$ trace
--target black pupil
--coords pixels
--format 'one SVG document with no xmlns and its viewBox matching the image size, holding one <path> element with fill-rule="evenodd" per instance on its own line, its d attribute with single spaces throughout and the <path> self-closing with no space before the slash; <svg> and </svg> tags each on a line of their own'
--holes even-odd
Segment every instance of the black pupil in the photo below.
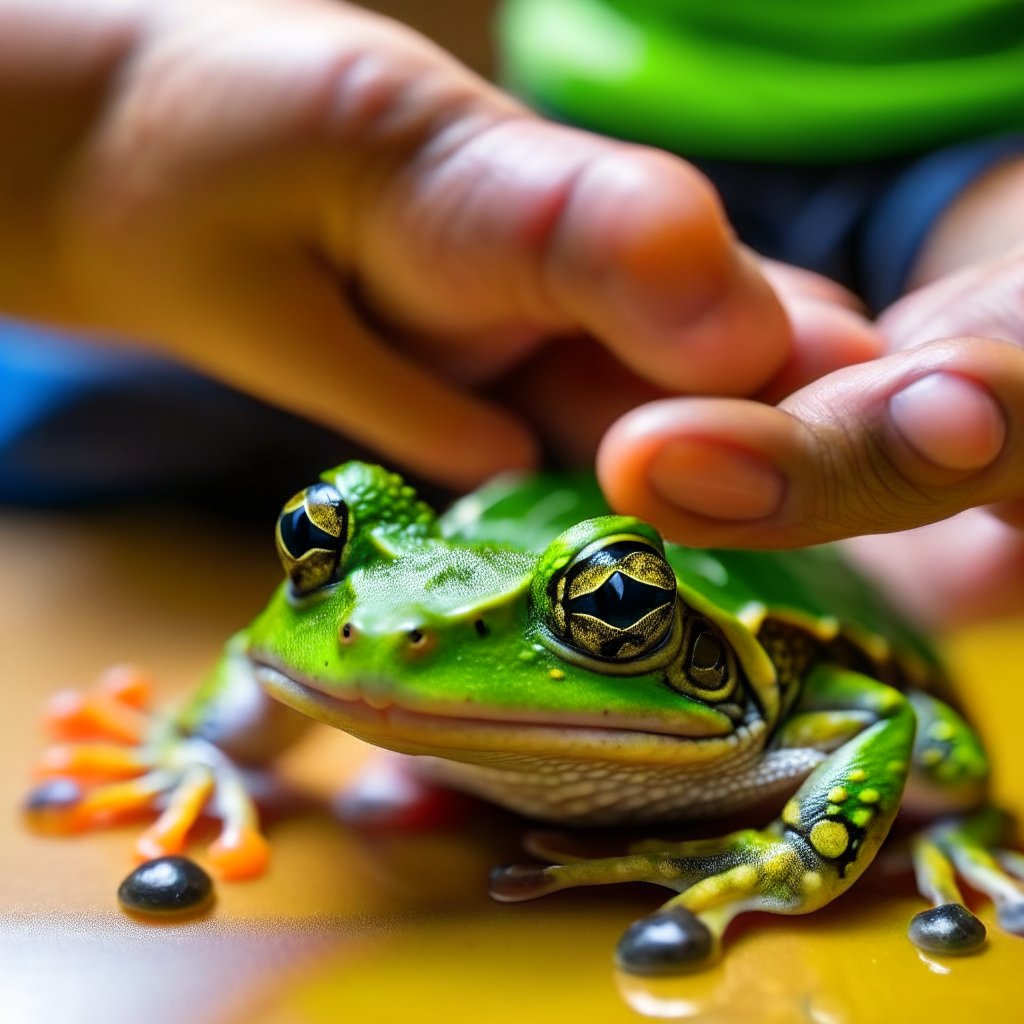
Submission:
<svg viewBox="0 0 1024 1024">
<path fill-rule="evenodd" d="M 691 656 L 691 663 L 695 668 L 709 670 L 718 667 L 722 656 L 722 648 L 717 639 L 711 633 L 705 632 L 699 635 L 694 644 Z"/>
<path fill-rule="evenodd" d="M 310 521 L 304 506 L 300 506 L 294 510 L 282 514 L 280 521 L 281 538 L 287 551 L 297 560 L 310 550 L 317 549 L 336 550 L 340 545 L 340 539 L 333 537 Z"/>
<path fill-rule="evenodd" d="M 617 629 L 626 629 L 654 610 L 673 601 L 673 592 L 636 579 L 616 569 L 597 589 L 573 599 L 567 603 L 567 610 L 573 614 L 583 614 L 600 620 Z M 632 553 L 643 549 L 634 542 L 620 542 L 610 545 L 594 555 L 587 564 L 616 565 Z"/>
</svg>

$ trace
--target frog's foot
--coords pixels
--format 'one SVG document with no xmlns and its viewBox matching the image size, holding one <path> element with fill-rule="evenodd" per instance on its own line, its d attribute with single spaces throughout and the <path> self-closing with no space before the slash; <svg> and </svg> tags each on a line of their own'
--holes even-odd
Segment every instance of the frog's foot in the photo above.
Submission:
<svg viewBox="0 0 1024 1024">
<path fill-rule="evenodd" d="M 57 694 L 47 712 L 47 724 L 60 743 L 45 750 L 36 765 L 36 776 L 43 781 L 27 797 L 24 808 L 29 823 L 38 831 L 54 834 L 73 834 L 146 813 L 159 812 L 156 821 L 142 833 L 135 845 L 136 858 L 141 861 L 181 853 L 189 831 L 201 815 L 208 812 L 222 823 L 221 833 L 208 852 L 218 875 L 231 880 L 261 875 L 269 858 L 266 841 L 259 831 L 257 812 L 242 774 L 224 753 L 204 739 L 181 736 L 170 722 L 148 713 L 149 685 L 137 670 L 120 667 L 105 674 L 95 692 Z"/>
<path fill-rule="evenodd" d="M 964 904 L 956 879 L 958 874 L 974 889 L 990 897 L 996 905 L 999 922 L 1003 929 L 1024 936 L 1024 885 L 1019 879 L 1024 876 L 1024 859 L 1019 854 L 995 848 L 1007 832 L 1008 818 L 993 808 L 987 808 L 969 817 L 942 822 L 921 833 L 913 842 L 914 867 L 920 892 L 933 904 L 932 909 L 919 913 L 912 921 L 908 933 L 910 940 L 923 951 L 946 954 L 967 954 L 979 950 L 987 940 L 985 926 Z"/>
<path fill-rule="evenodd" d="M 624 882 L 652 882 L 681 893 L 652 914 L 631 925 L 618 944 L 616 957 L 619 968 L 636 974 L 666 974 L 701 968 L 718 957 L 722 935 L 735 915 L 752 909 L 792 914 L 814 910 L 834 895 L 835 861 L 841 858 L 852 838 L 837 821 L 834 829 L 818 830 L 810 840 L 791 829 L 742 830 L 721 838 L 672 843 L 658 842 L 634 844 L 626 855 L 588 860 L 573 856 L 573 861 L 547 865 L 512 865 L 496 869 L 491 878 L 491 894 L 501 901 L 518 901 L 573 887 Z M 560 838 L 542 834 L 530 838 L 531 851 L 549 856 L 564 848 Z"/>
<path fill-rule="evenodd" d="M 763 830 L 744 829 L 722 837 L 675 842 L 656 841 L 634 844 L 624 856 L 593 859 L 570 858 L 550 865 L 515 865 L 497 869 L 492 875 L 491 892 L 499 901 L 523 900 L 570 887 L 639 881 L 659 884 L 680 893 L 654 914 L 632 925 L 619 943 L 616 960 L 623 970 L 644 974 L 673 973 L 702 966 L 717 956 L 724 931 L 735 916 L 748 911 L 799 914 L 816 910 L 850 887 L 868 865 L 887 834 L 900 803 L 916 725 L 912 709 L 899 692 L 851 672 L 827 668 L 813 676 L 802 708 L 807 714 L 820 713 L 826 725 L 831 708 L 863 710 L 862 732 L 848 738 L 808 776 L 775 820 Z M 543 835 L 530 843 L 535 853 L 559 855 L 559 842 Z"/>
</svg>

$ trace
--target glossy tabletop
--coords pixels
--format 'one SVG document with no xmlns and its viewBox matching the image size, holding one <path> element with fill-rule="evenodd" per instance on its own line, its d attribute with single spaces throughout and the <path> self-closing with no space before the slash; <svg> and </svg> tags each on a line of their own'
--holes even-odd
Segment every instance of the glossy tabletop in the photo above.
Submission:
<svg viewBox="0 0 1024 1024">
<path fill-rule="evenodd" d="M 47 694 L 70 685 L 85 685 L 112 661 L 132 660 L 150 667 L 168 700 L 196 685 L 226 636 L 256 612 L 278 576 L 271 543 L 192 516 L 147 512 L 95 516 L 13 513 L 0 516 L 0 671 L 7 703 L 0 720 L 0 795 L 6 816 L 0 846 L 0 1020 L 14 1024 L 121 1024 L 444 1021 L 536 1024 L 671 1019 L 842 1024 L 864 1021 L 1018 1020 L 1024 941 L 998 932 L 989 906 L 979 908 L 991 931 L 986 952 L 960 961 L 924 957 L 905 940 L 906 922 L 920 907 L 909 885 L 869 876 L 824 912 L 793 920 L 758 915 L 731 932 L 724 961 L 704 974 L 651 984 L 616 976 L 610 960 L 616 937 L 631 920 L 654 909 L 665 894 L 646 887 L 579 891 L 511 907 L 490 902 L 484 889 L 489 865 L 519 857 L 520 822 L 484 810 L 457 826 L 417 833 L 363 834 L 344 828 L 329 811 L 329 798 L 366 755 L 357 742 L 323 729 L 286 758 L 281 771 L 324 800 L 270 825 L 274 862 L 265 879 L 220 886 L 213 911 L 188 923 L 154 924 L 131 919 L 118 909 L 114 891 L 130 867 L 131 828 L 125 827 L 66 840 L 32 836 L 22 828 L 17 811 L 33 758 L 45 742 L 37 721 Z M 988 626 L 948 638 L 947 649 L 961 679 L 964 703 L 990 744 L 1002 803 L 1024 812 L 1024 622 Z M 201 863 L 208 834 L 200 834 L 190 851 Z"/>
</svg>

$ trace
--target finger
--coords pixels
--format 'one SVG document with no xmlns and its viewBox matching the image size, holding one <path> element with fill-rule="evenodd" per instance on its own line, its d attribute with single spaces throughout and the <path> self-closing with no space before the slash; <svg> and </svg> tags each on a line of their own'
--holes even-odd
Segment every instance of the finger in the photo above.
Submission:
<svg viewBox="0 0 1024 1024">
<path fill-rule="evenodd" d="M 298 412 L 438 481 L 460 488 L 473 486 L 502 469 L 529 467 L 535 459 L 534 442 L 524 426 L 507 412 L 447 384 L 384 345 L 341 300 L 334 283 L 313 264 L 282 257 L 282 261 L 211 281 L 213 296 L 205 316 L 189 324 L 188 343 L 193 361 L 213 375 L 221 376 L 272 403 Z M 247 352 L 245 364 L 238 366 L 237 352 Z"/>
<path fill-rule="evenodd" d="M 546 449 L 560 465 L 578 466 L 591 465 L 601 439 L 612 423 L 635 407 L 666 397 L 666 393 L 627 369 L 608 351 L 589 338 L 580 337 L 556 340 L 527 360 L 503 380 L 498 393 L 529 422 L 537 428 Z"/>
<path fill-rule="evenodd" d="M 814 299 L 861 313 L 865 311 L 864 303 L 857 295 L 837 282 L 821 274 L 796 266 L 762 256 L 759 256 L 762 272 L 774 289 L 784 297 L 788 296 Z"/>
<path fill-rule="evenodd" d="M 710 399 L 668 399 L 637 410 L 615 424 L 603 441 L 597 462 L 602 484 L 614 506 L 649 519 L 678 541 L 701 545 L 780 547 L 812 544 L 860 534 L 899 531 L 934 522 L 974 506 L 1015 499 L 1024 492 L 1020 467 L 1024 442 L 1024 351 L 1005 343 L 983 339 L 953 339 L 839 371 L 801 390 L 777 408 L 747 402 Z"/>
<path fill-rule="evenodd" d="M 671 390 L 750 394 L 763 386 L 780 367 L 791 343 L 788 324 L 776 297 L 752 259 L 738 250 L 713 190 L 695 169 L 669 154 L 502 112 L 482 115 L 448 147 L 428 146 L 400 167 L 367 209 L 358 230 L 357 272 L 369 303 L 377 310 L 401 310 L 399 326 L 419 333 L 419 343 L 436 358 L 453 332 L 499 324 L 539 323 L 552 332 L 586 331 L 640 377 Z M 339 260 L 349 258 L 344 237 L 328 244 Z"/>
<path fill-rule="evenodd" d="M 601 439 L 613 422 L 634 407 L 669 396 L 667 391 L 638 376 L 591 338 L 558 339 L 527 359 L 505 378 L 500 392 L 540 431 L 548 450 L 570 465 L 581 465 L 593 459 Z M 778 289 L 793 329 L 795 344 L 783 368 L 757 397 L 773 403 L 812 381 L 842 367 L 878 357 L 884 348 L 880 337 L 867 320 L 855 311 L 859 301 L 842 287 L 817 274 L 765 260 L 773 268 L 767 275 Z"/>
<path fill-rule="evenodd" d="M 780 298 L 789 318 L 793 334 L 793 343 L 790 355 L 781 369 L 758 396 L 764 401 L 774 404 L 806 385 L 838 369 L 871 360 L 882 354 L 885 348 L 882 336 L 866 317 L 847 306 L 824 300 L 816 295 L 780 292 Z"/>
<path fill-rule="evenodd" d="M 853 538 L 845 544 L 848 553 L 865 570 L 884 585 L 886 592 L 918 621 L 939 628 L 1011 614 L 1024 609 L 1024 533 L 978 508 L 908 533 Z"/>
<path fill-rule="evenodd" d="M 892 349 L 904 349 L 939 338 L 971 335 L 996 338 L 1024 345 L 1024 303 L 1020 300 L 1024 285 L 1024 253 L 1018 252 L 997 260 L 958 271 L 906 296 L 883 313 L 879 320 L 879 327 Z"/>
</svg>

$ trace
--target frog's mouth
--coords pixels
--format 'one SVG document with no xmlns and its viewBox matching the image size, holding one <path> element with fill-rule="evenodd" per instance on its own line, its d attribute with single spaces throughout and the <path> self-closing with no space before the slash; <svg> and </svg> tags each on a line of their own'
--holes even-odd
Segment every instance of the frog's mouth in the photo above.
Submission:
<svg viewBox="0 0 1024 1024">
<path fill-rule="evenodd" d="M 675 763 L 721 759 L 758 745 L 763 738 L 766 723 L 756 714 L 738 725 L 722 713 L 719 731 L 711 731 L 707 717 L 691 721 L 681 714 L 677 731 L 668 732 L 663 722 L 619 719 L 611 727 L 582 715 L 561 712 L 545 717 L 528 718 L 523 715 L 481 715 L 478 707 L 470 705 L 445 705 L 411 708 L 400 703 L 392 696 L 381 700 L 354 686 L 344 695 L 324 690 L 316 682 L 285 669 L 264 656 L 254 656 L 250 660 L 257 681 L 271 697 L 309 717 L 331 725 L 372 744 L 408 754 L 423 754 L 457 759 L 486 759 L 488 754 L 515 753 L 593 758 L 614 762 Z"/>
</svg>

